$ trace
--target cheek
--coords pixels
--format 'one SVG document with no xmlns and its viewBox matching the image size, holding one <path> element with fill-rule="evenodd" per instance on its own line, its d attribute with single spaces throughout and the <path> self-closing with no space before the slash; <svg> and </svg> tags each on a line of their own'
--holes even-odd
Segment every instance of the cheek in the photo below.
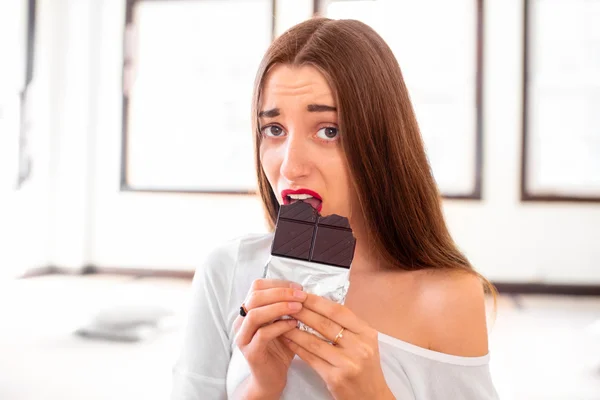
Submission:
<svg viewBox="0 0 600 400">
<path fill-rule="evenodd" d="M 356 202 L 356 196 L 355 189 L 353 185 L 349 170 L 345 162 L 342 162 L 343 167 L 339 170 L 339 189 L 338 189 L 342 199 L 344 209 L 349 215 L 351 211 L 354 207 Z"/>
<path fill-rule="evenodd" d="M 342 156 L 336 153 L 336 156 L 330 158 L 326 165 L 323 166 L 322 170 L 326 171 L 328 186 L 333 193 L 332 193 L 335 197 L 338 207 L 347 204 L 352 189 L 348 169 Z"/>
<path fill-rule="evenodd" d="M 260 150 L 260 159 L 263 170 L 272 186 L 277 181 L 280 168 L 280 162 L 275 151 L 264 145 L 261 145 Z"/>
</svg>

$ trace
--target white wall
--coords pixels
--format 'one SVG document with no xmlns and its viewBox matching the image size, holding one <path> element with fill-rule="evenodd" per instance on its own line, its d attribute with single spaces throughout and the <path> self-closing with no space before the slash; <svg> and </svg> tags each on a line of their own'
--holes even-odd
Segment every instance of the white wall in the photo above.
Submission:
<svg viewBox="0 0 600 400">
<path fill-rule="evenodd" d="M 42 21 L 46 21 L 49 47 L 42 50 L 49 64 L 45 78 L 53 96 L 50 105 L 49 128 L 52 132 L 50 171 L 51 239 L 50 262 L 62 267 L 77 268 L 89 263 L 105 266 L 192 269 L 202 255 L 218 242 L 249 232 L 264 231 L 261 209 L 256 198 L 244 196 L 153 194 L 119 192 L 119 179 L 121 112 L 121 59 L 124 12 L 122 2 L 105 0 L 41 0 Z M 522 0 L 489 0 L 485 2 L 484 163 L 484 199 L 480 201 L 444 201 L 445 212 L 456 241 L 482 273 L 494 280 L 600 284 L 600 204 L 563 204 L 523 203 L 519 201 L 522 71 Z M 227 225 L 219 225 L 224 217 Z"/>
<path fill-rule="evenodd" d="M 256 198 L 248 196 L 150 194 L 127 192 L 119 192 L 121 129 L 121 68 L 124 9 L 116 2 L 105 1 L 102 13 L 94 14 L 101 18 L 102 42 L 96 47 L 99 62 L 97 87 L 98 96 L 94 146 L 96 159 L 93 214 L 92 219 L 93 244 L 91 256 L 95 264 L 106 266 L 188 269 L 193 269 L 204 252 L 223 240 L 250 232 L 263 230 L 261 210 Z M 210 171 L 198 171 L 198 173 L 210 173 Z"/>
<path fill-rule="evenodd" d="M 484 115 L 484 201 L 475 203 L 447 201 L 445 205 L 447 217 L 456 240 L 479 269 L 493 279 L 505 281 L 528 281 L 562 283 L 600 283 L 600 204 L 566 203 L 520 203 L 520 160 L 521 152 L 523 3 L 519 0 L 491 0 L 485 2 Z"/>
</svg>

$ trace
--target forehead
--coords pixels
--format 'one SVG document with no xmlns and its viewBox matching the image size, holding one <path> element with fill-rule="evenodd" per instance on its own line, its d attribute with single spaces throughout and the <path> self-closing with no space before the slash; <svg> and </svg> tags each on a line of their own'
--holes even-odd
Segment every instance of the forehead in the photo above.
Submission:
<svg viewBox="0 0 600 400">
<path fill-rule="evenodd" d="M 294 100 L 303 103 L 317 103 L 335 106 L 334 101 L 333 93 L 325 77 L 314 66 L 293 66 L 282 64 L 274 66 L 266 75 L 262 92 L 262 102 L 265 107 L 272 105 L 277 102 Z M 277 106 L 282 106 L 285 104 L 277 104 Z"/>
</svg>

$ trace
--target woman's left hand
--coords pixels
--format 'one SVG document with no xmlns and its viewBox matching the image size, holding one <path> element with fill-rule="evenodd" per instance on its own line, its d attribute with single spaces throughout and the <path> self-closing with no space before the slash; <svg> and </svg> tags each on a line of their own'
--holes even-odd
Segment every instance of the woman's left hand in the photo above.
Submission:
<svg viewBox="0 0 600 400">
<path fill-rule="evenodd" d="M 292 330 L 282 335 L 288 339 L 287 346 L 316 371 L 326 383 L 329 391 L 337 399 L 395 399 L 386 383 L 381 366 L 377 331 L 361 320 L 351 311 L 347 307 L 313 294 L 308 294 L 302 310 L 294 314 L 294 318 L 304 323 L 317 331 L 326 338 L 333 342 L 343 328 L 342 336 L 338 339 L 336 345 L 330 344 L 312 334 L 296 329 Z"/>
</svg>

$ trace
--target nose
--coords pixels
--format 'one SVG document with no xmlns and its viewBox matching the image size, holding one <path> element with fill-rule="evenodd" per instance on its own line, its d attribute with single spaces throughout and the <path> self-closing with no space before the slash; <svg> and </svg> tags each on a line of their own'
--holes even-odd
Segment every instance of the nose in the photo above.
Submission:
<svg viewBox="0 0 600 400">
<path fill-rule="evenodd" d="M 283 149 L 283 158 L 280 170 L 280 175 L 290 182 L 294 182 L 302 179 L 309 175 L 311 168 L 310 151 L 308 148 L 308 140 L 302 135 L 296 135 L 290 132 L 286 144 Z"/>
</svg>

